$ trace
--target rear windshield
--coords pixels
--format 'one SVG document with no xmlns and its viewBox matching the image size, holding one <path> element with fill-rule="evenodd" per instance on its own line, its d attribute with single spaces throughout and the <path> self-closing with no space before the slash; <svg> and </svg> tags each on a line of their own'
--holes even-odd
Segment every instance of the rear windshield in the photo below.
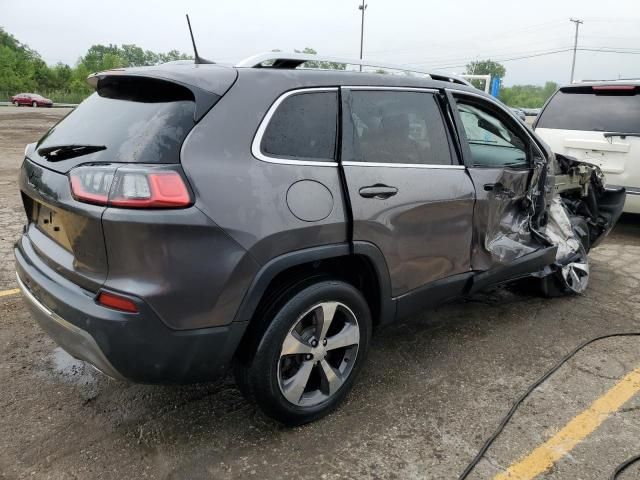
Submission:
<svg viewBox="0 0 640 480">
<path fill-rule="evenodd" d="M 97 91 L 81 104 L 46 134 L 37 145 L 36 151 L 73 145 L 107 147 L 86 157 L 92 161 L 155 163 L 178 163 L 181 145 L 194 124 L 195 101 L 192 94 L 187 88 L 168 82 L 145 78 L 126 77 L 118 78 L 108 77 L 99 83 Z"/>
<path fill-rule="evenodd" d="M 560 91 L 552 98 L 542 113 L 537 124 L 537 128 L 590 131 L 640 133 L 640 95 L 637 88 L 633 90 L 602 91 L 596 92 L 589 88 L 587 89 Z"/>
</svg>

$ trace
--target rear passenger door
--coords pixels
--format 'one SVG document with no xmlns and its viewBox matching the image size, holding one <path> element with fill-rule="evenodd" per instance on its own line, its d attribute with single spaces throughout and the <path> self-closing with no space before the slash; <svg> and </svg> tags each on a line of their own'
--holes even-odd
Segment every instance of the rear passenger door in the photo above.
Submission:
<svg viewBox="0 0 640 480">
<path fill-rule="evenodd" d="M 393 296 L 397 297 L 426 284 L 469 271 L 474 188 L 462 165 L 458 162 L 443 114 L 443 105 L 437 91 L 424 89 L 368 87 L 342 87 L 342 138 L 341 159 L 353 216 L 353 240 L 374 243 L 384 255 L 389 270 Z"/>
</svg>

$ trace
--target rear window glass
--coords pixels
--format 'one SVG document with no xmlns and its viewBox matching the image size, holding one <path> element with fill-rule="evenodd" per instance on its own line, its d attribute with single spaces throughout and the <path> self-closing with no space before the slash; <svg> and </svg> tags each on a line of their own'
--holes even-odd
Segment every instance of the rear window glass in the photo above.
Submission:
<svg viewBox="0 0 640 480">
<path fill-rule="evenodd" d="M 346 124 L 352 126 L 344 133 L 350 137 L 342 140 L 345 148 L 344 159 L 363 162 L 413 164 L 450 165 L 452 160 L 448 139 L 439 106 L 432 93 L 404 91 L 352 91 L 349 108 L 345 110 Z"/>
<path fill-rule="evenodd" d="M 640 96 L 637 89 L 633 91 L 619 91 L 595 92 L 589 88 L 589 90 L 567 91 L 559 91 L 551 100 L 540 116 L 537 124 L 537 128 L 590 131 L 640 133 Z"/>
<path fill-rule="evenodd" d="M 305 93 L 295 94 L 284 99 L 272 117 L 264 133 L 261 143 L 261 150 L 263 154 L 273 157 L 282 157 L 296 159 L 307 159 L 331 161 L 335 159 L 337 122 L 337 92 L 327 92 Z"/>
<path fill-rule="evenodd" d="M 191 92 L 183 87 L 169 82 L 146 79 L 124 77 L 100 83 L 96 92 L 83 102 L 45 135 L 38 144 L 36 150 L 52 147 L 78 145 L 103 146 L 107 148 L 92 155 L 91 161 L 150 163 L 179 163 L 181 145 L 194 124 L 195 103 Z"/>
</svg>

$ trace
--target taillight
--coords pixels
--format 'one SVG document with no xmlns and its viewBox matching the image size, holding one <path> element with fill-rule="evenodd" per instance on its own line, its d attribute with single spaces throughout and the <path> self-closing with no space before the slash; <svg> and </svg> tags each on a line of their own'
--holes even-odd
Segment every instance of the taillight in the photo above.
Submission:
<svg viewBox="0 0 640 480">
<path fill-rule="evenodd" d="M 97 299 L 97 303 L 101 305 L 106 307 L 131 313 L 137 313 L 138 311 L 137 305 L 131 300 L 125 297 L 115 294 L 103 291 L 99 293 Z"/>
<path fill-rule="evenodd" d="M 595 85 L 597 86 L 592 86 L 592 90 L 597 91 L 632 91 L 636 89 L 637 88 L 633 85 Z"/>
<path fill-rule="evenodd" d="M 110 165 L 97 165 L 81 166 L 74 169 L 69 173 L 72 194 L 76 200 L 100 205 L 128 208 L 177 208 L 192 205 L 191 195 L 184 179 L 176 167 L 152 166 L 125 166 L 109 164 Z"/>
</svg>

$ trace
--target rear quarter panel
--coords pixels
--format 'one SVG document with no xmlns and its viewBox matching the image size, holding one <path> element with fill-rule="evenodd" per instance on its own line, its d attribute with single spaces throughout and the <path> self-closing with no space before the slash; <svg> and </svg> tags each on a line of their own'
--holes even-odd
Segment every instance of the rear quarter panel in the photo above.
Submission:
<svg viewBox="0 0 640 480">
<path fill-rule="evenodd" d="M 255 134 L 270 105 L 285 91 L 296 88 L 319 86 L 335 86 L 324 84 L 300 85 L 298 76 L 279 75 L 275 82 L 274 76 L 256 69 L 241 71 L 235 85 L 191 132 L 182 148 L 182 165 L 196 195 L 198 207 L 246 250 L 261 265 L 279 255 L 304 248 L 347 241 L 347 227 L 339 173 L 337 166 L 288 165 L 263 161 L 252 156 L 251 145 Z M 322 220 L 310 222 L 299 219 L 290 211 L 287 202 L 287 193 L 292 185 L 301 180 L 311 180 L 322 184 L 332 193 L 333 206 L 328 216 Z"/>
</svg>

